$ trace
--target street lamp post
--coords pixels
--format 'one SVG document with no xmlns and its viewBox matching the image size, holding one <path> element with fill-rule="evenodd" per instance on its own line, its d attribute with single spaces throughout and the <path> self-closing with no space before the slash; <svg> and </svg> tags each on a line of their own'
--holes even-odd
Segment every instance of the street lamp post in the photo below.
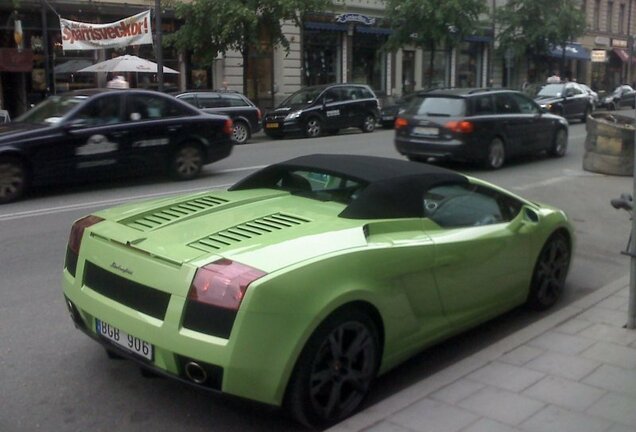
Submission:
<svg viewBox="0 0 636 432">
<path fill-rule="evenodd" d="M 163 63 L 162 40 L 161 13 L 161 0 L 155 0 L 155 9 L 156 45 L 155 49 L 156 49 L 157 70 L 158 90 L 162 92 L 164 88 L 163 69 Z"/>
</svg>

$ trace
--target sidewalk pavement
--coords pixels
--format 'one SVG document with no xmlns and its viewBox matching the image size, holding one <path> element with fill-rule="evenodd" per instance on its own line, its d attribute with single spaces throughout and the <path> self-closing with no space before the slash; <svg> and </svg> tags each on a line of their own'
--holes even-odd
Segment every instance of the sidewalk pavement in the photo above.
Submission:
<svg viewBox="0 0 636 432">
<path fill-rule="evenodd" d="M 629 294 L 628 281 L 625 277 L 596 291 L 517 332 L 390 397 L 331 428 L 329 432 L 619 432 L 636 432 L 636 330 L 625 330 Z"/>
</svg>

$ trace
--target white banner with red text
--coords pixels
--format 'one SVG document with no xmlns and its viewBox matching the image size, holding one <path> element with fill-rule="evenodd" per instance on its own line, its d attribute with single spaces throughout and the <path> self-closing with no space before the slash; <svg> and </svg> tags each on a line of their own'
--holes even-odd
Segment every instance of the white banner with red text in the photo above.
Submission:
<svg viewBox="0 0 636 432">
<path fill-rule="evenodd" d="M 60 23 L 62 38 L 63 50 L 81 50 L 115 48 L 120 48 L 132 45 L 153 44 L 151 24 L 150 10 L 138 14 L 115 22 L 103 24 L 84 23 L 68 20 L 60 17 Z"/>
</svg>

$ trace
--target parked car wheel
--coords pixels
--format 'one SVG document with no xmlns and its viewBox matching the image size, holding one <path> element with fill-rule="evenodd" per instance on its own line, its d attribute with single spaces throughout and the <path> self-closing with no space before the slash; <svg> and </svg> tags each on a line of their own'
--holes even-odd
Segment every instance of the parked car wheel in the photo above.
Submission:
<svg viewBox="0 0 636 432">
<path fill-rule="evenodd" d="M 322 124 L 320 119 L 316 117 L 312 117 L 306 122 L 305 127 L 305 133 L 307 137 L 319 137 L 322 133 Z"/>
<path fill-rule="evenodd" d="M 498 169 L 502 167 L 505 161 L 505 146 L 503 140 L 499 138 L 494 138 L 491 142 L 488 147 L 487 154 L 484 163 L 485 167 L 489 169 Z"/>
<path fill-rule="evenodd" d="M 249 140 L 250 136 L 250 131 L 248 126 L 244 121 L 236 120 L 233 125 L 233 138 L 236 144 L 245 144 Z"/>
<path fill-rule="evenodd" d="M 178 180 L 189 180 L 198 176 L 203 166 L 203 154 L 201 148 L 196 144 L 187 144 L 178 148 L 175 153 L 174 153 L 170 163 L 171 173 L 174 178 Z"/>
<path fill-rule="evenodd" d="M 318 327 L 305 346 L 298 360 L 286 394 L 286 403 L 293 416 L 304 425 L 315 428 L 327 427 L 349 416 L 360 406 L 378 370 L 380 353 L 378 329 L 372 319 L 363 310 L 347 308 L 338 311 L 329 317 Z"/>
<path fill-rule="evenodd" d="M 540 253 L 535 266 L 531 283 L 530 290 L 527 301 L 527 305 L 534 310 L 545 310 L 555 304 L 563 292 L 565 281 L 569 266 L 571 253 L 569 243 L 565 235 L 558 233 L 554 233 L 547 241 Z"/>
<path fill-rule="evenodd" d="M 4 158 L 0 158 L 0 203 L 6 203 L 16 200 L 22 196 L 26 188 L 27 178 L 27 172 L 25 166 L 18 158 L 6 157 Z"/>
<path fill-rule="evenodd" d="M 567 150 L 567 143 L 568 139 L 566 129 L 558 129 L 555 134 L 550 152 L 551 155 L 557 157 L 562 157 L 566 154 Z"/>
<path fill-rule="evenodd" d="M 373 132 L 375 129 L 376 124 L 376 120 L 375 116 L 371 114 L 367 114 L 364 118 L 363 125 L 362 123 L 361 129 L 363 132 L 368 133 Z"/>
</svg>

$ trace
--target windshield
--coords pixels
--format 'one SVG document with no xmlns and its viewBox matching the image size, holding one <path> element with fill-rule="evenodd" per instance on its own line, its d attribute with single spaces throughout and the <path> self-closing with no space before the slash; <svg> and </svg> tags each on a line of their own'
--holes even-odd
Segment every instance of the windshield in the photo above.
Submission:
<svg viewBox="0 0 636 432">
<path fill-rule="evenodd" d="M 296 92 L 283 101 L 280 106 L 302 105 L 312 103 L 322 92 L 323 88 L 310 87 Z"/>
<path fill-rule="evenodd" d="M 539 91 L 538 96 L 540 96 L 561 97 L 563 95 L 565 86 L 562 84 L 549 84 L 545 86 Z"/>
<path fill-rule="evenodd" d="M 87 96 L 69 95 L 55 95 L 48 98 L 29 111 L 18 117 L 15 121 L 18 122 L 22 122 L 40 124 L 54 124 L 56 123 L 76 106 L 86 100 Z"/>
<path fill-rule="evenodd" d="M 437 97 L 427 96 L 429 97 L 415 97 L 411 103 L 406 107 L 405 112 L 409 114 L 446 117 L 459 117 L 465 115 L 465 102 L 463 98 Z"/>
</svg>

